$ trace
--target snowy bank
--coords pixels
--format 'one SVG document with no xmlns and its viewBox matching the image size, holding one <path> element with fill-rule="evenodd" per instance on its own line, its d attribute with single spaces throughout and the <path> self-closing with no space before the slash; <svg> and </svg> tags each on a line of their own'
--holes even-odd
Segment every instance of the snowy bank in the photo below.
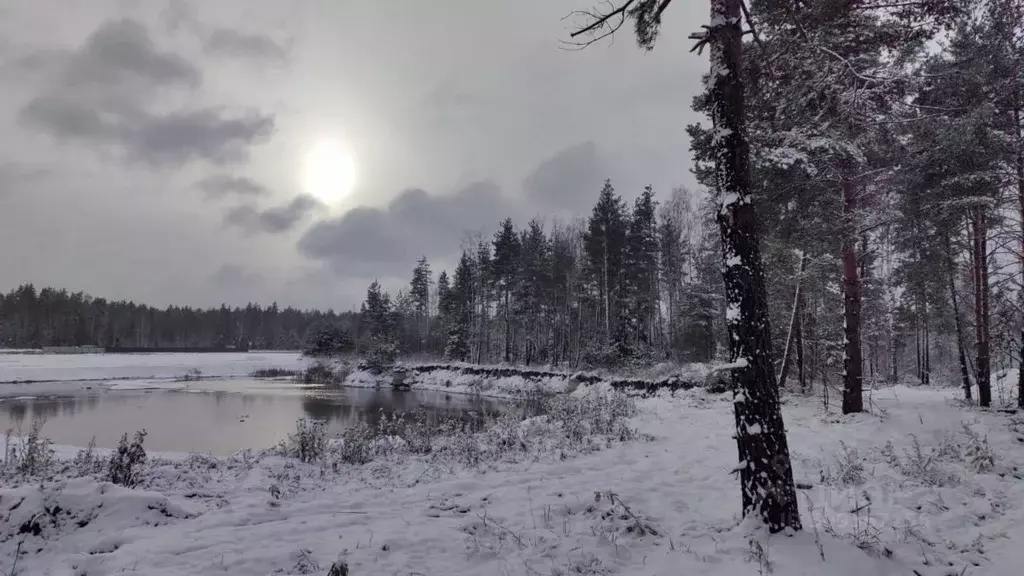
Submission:
<svg viewBox="0 0 1024 576">
<path fill-rule="evenodd" d="M 637 400 L 640 412 L 629 422 L 645 435 L 631 441 L 591 444 L 587 450 L 567 450 L 565 443 L 527 453 L 507 449 L 510 457 L 471 464 L 438 447 L 437 454 L 383 456 L 363 465 L 300 462 L 268 453 L 241 453 L 227 459 L 194 455 L 184 460 L 153 462 L 141 487 L 131 491 L 90 479 L 0 488 L 0 573 L 9 573 L 20 544 L 19 574 L 145 574 L 155 576 L 213 575 L 326 574 L 332 563 L 345 561 L 351 575 L 388 574 L 502 575 L 506 574 L 741 575 L 1005 575 L 1018 574 L 1024 551 L 1024 419 L 959 406 L 951 391 L 904 387 L 875 391 L 876 414 L 843 415 L 823 411 L 817 398 L 785 397 L 784 408 L 797 481 L 811 487 L 799 491 L 803 533 L 769 536 L 756 526 L 739 520 L 739 483 L 729 474 L 736 464 L 731 400 L 694 391 Z M 450 449 L 469 455 L 475 446 L 466 442 Z"/>
<path fill-rule="evenodd" d="M 392 373 L 377 374 L 366 369 L 358 369 L 347 374 L 341 385 L 356 387 L 404 387 L 415 389 L 448 391 L 458 393 L 517 398 L 542 393 L 570 392 L 580 386 L 603 385 L 625 392 L 649 395 L 664 391 L 674 392 L 704 386 L 709 369 L 702 365 L 675 368 L 672 373 L 656 378 L 637 378 L 602 372 L 563 372 L 512 366 L 486 366 L 470 364 L 420 364 L 400 365 Z"/>
</svg>

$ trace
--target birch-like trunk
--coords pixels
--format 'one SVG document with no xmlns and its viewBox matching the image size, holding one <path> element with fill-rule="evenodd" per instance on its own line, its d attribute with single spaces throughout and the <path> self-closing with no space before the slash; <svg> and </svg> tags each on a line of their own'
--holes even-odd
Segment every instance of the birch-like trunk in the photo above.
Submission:
<svg viewBox="0 0 1024 576">
<path fill-rule="evenodd" d="M 807 259 L 806 253 L 800 252 L 800 259 L 799 272 L 797 278 L 794 299 L 787 338 L 779 378 L 779 388 L 784 388 L 791 363 L 792 350 L 798 327 L 799 322 L 798 318 L 801 300 L 802 300 L 802 287 L 803 277 L 806 271 Z"/>
</svg>

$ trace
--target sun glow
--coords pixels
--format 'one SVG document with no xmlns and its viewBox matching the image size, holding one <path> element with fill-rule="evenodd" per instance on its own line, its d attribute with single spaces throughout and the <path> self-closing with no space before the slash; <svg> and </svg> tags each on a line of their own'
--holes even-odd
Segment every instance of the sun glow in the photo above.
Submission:
<svg viewBox="0 0 1024 576">
<path fill-rule="evenodd" d="M 311 147 L 305 156 L 302 172 L 302 184 L 305 191 L 327 204 L 332 204 L 344 199 L 352 190 L 356 181 L 355 165 L 352 155 L 342 144 L 334 140 L 321 140 Z"/>
</svg>

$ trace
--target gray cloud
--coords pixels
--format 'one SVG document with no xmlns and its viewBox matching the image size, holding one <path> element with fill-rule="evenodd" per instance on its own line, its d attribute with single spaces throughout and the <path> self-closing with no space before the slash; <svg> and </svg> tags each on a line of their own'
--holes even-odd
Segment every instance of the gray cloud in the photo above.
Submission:
<svg viewBox="0 0 1024 576">
<path fill-rule="evenodd" d="M 590 141 L 567 148 L 543 161 L 523 182 L 524 195 L 506 196 L 492 181 L 478 181 L 449 194 L 431 194 L 421 189 L 408 189 L 397 196 L 384 208 L 358 207 L 332 220 L 319 222 L 308 230 L 299 241 L 299 251 L 310 258 L 324 263 L 341 276 L 363 275 L 404 276 L 416 257 L 423 254 L 441 266 L 451 266 L 459 254 L 466 236 L 481 232 L 488 240 L 502 218 L 510 217 L 521 227 L 530 218 L 538 216 L 550 223 L 552 217 L 586 215 L 595 200 L 605 178 L 612 177 L 610 166 Z"/>
<path fill-rule="evenodd" d="M 204 50 L 207 54 L 225 57 L 250 58 L 262 60 L 282 62 L 286 61 L 288 56 L 286 48 L 268 36 L 243 32 L 227 28 L 216 28 L 209 33 L 204 42 Z"/>
<path fill-rule="evenodd" d="M 208 199 L 218 199 L 233 195 L 245 197 L 260 197 L 269 195 L 270 191 L 266 186 L 250 178 L 243 176 L 232 176 L 219 174 L 209 176 L 196 182 L 194 186 L 203 192 Z"/>
<path fill-rule="evenodd" d="M 608 162 L 598 154 L 596 146 L 591 142 L 585 142 L 561 151 L 543 162 L 524 180 L 523 185 L 527 199 L 536 206 L 542 207 L 547 211 L 575 214 L 580 214 L 592 205 L 605 178 L 612 178 L 614 182 L 618 180 L 617 175 L 612 173 Z"/>
<path fill-rule="evenodd" d="M 304 194 L 296 197 L 286 205 L 260 210 L 254 206 L 249 204 L 236 207 L 228 211 L 224 218 L 224 222 L 229 225 L 238 227 L 251 234 L 261 232 L 271 234 L 279 234 L 292 230 L 302 221 L 316 212 L 324 208 L 323 204 L 312 196 Z"/>
<path fill-rule="evenodd" d="M 403 275 L 417 256 L 423 254 L 435 260 L 451 262 L 459 252 L 462 239 L 469 233 L 482 226 L 488 235 L 501 219 L 508 217 L 519 218 L 523 212 L 503 195 L 497 185 L 491 182 L 476 182 L 448 195 L 432 195 L 420 189 L 409 189 L 400 194 L 384 209 L 361 207 L 349 211 L 338 218 L 316 224 L 299 241 L 299 250 L 312 259 L 322 261 L 340 275 Z"/>
<path fill-rule="evenodd" d="M 224 164 L 247 160 L 249 147 L 267 141 L 274 130 L 274 118 L 255 111 L 232 112 L 222 107 L 204 107 L 166 112 L 156 111 L 155 103 L 164 93 L 176 91 L 192 92 L 201 85 L 202 76 L 198 69 L 182 56 L 157 49 L 144 26 L 135 21 L 122 19 L 103 23 L 76 52 L 65 54 L 56 74 L 49 78 L 44 88 L 21 109 L 19 117 L 24 125 L 57 137 L 113 146 L 126 161 L 144 163 L 155 167 L 176 166 L 195 160 Z"/>
</svg>

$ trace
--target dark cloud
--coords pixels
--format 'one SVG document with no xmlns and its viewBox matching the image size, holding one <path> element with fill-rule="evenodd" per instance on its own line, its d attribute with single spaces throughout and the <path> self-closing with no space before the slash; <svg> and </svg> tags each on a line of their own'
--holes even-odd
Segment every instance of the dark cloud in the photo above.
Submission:
<svg viewBox="0 0 1024 576">
<path fill-rule="evenodd" d="M 19 116 L 23 124 L 56 137 L 112 146 L 128 161 L 145 163 L 155 167 L 180 165 L 195 160 L 224 164 L 246 160 L 250 146 L 267 141 L 274 130 L 274 118 L 254 111 L 233 112 L 216 106 L 165 112 L 155 110 L 155 102 L 163 95 L 175 91 L 190 92 L 201 86 L 202 76 L 198 69 L 184 57 L 157 49 L 144 26 L 132 20 L 116 20 L 102 24 L 77 51 L 64 55 L 61 64 L 42 90 L 21 109 Z"/>
<path fill-rule="evenodd" d="M 248 147 L 268 141 L 274 130 L 274 118 L 253 111 L 228 116 L 222 109 L 206 108 L 197 110 L 148 117 L 136 125 L 125 140 L 131 157 L 154 165 L 179 165 L 194 160 L 203 160 L 220 165 L 241 162 L 248 159 Z"/>
<path fill-rule="evenodd" d="M 583 214 L 594 202 L 606 178 L 616 179 L 616 175 L 610 173 L 609 163 L 599 155 L 595 145 L 591 142 L 585 142 L 561 151 L 543 162 L 522 183 L 527 198 L 531 204 L 548 212 L 553 211 L 562 213 Z"/>
<path fill-rule="evenodd" d="M 266 186 L 247 177 L 230 176 L 221 174 L 207 177 L 195 183 L 195 187 L 203 192 L 208 199 L 218 199 L 233 195 L 245 197 L 261 197 L 269 195 L 270 191 Z"/>
<path fill-rule="evenodd" d="M 226 224 L 238 227 L 251 234 L 261 232 L 271 234 L 278 234 L 292 230 L 302 221 L 316 212 L 324 208 L 323 204 L 312 196 L 303 194 L 296 197 L 286 205 L 261 210 L 252 205 L 242 205 L 227 211 L 224 220 Z"/>
<path fill-rule="evenodd" d="M 64 86 L 83 88 L 131 88 L 140 81 L 143 86 L 183 85 L 196 88 L 201 82 L 201 73 L 190 61 L 175 53 L 163 51 L 156 47 L 145 27 L 138 22 L 127 19 L 104 22 L 70 58 L 61 81 Z"/>
<path fill-rule="evenodd" d="M 283 62 L 287 60 L 287 50 L 280 44 L 268 36 L 264 35 L 247 33 L 227 28 L 217 28 L 210 32 L 204 42 L 204 50 L 208 55 L 241 58 L 250 58 L 262 60 Z"/>
<path fill-rule="evenodd" d="M 324 262 L 339 274 L 402 275 L 420 253 L 434 260 L 450 263 L 454 260 L 467 233 L 483 229 L 489 233 L 505 216 L 520 219 L 524 213 L 519 206 L 509 201 L 493 182 L 476 182 L 449 195 L 432 195 L 420 189 L 411 189 L 400 194 L 384 209 L 362 207 L 351 210 L 335 219 L 318 223 L 304 234 L 299 243 L 300 252 L 313 259 Z"/>
</svg>

